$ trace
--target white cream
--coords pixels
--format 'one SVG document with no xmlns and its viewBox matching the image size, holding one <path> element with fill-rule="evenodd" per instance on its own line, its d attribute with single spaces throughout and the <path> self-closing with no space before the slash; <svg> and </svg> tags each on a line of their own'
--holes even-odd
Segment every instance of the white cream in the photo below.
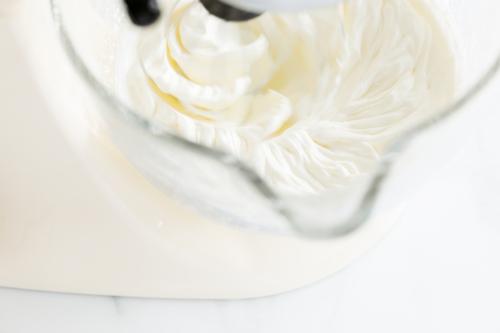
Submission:
<svg viewBox="0 0 500 333">
<path fill-rule="evenodd" d="M 165 125 L 179 135 L 191 141 L 231 153 L 249 164 L 276 190 L 294 193 L 317 193 L 347 185 L 370 170 L 388 144 L 411 125 L 449 103 L 454 95 L 456 83 L 456 58 L 450 38 L 430 0 L 355 0 L 330 8 L 306 13 L 266 14 L 247 23 L 228 23 L 209 15 L 200 3 L 187 0 L 177 5 L 171 16 L 165 15 L 162 22 L 139 36 L 131 51 L 135 55 L 128 61 L 120 60 L 131 56 L 118 53 L 117 80 L 126 72 L 126 84 L 117 84 L 117 95 L 126 99 L 145 116 Z"/>
</svg>

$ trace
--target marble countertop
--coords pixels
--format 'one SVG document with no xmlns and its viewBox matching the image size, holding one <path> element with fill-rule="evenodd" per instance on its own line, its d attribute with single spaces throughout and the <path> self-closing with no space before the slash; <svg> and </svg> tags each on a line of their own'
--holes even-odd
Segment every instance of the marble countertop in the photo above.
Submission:
<svg viewBox="0 0 500 333">
<path fill-rule="evenodd" d="M 14 333 L 19 332 L 219 332 L 343 332 L 500 332 L 500 292 L 500 181 L 500 132 L 497 127 L 500 122 L 500 76 L 496 78 L 474 101 L 481 121 L 471 129 L 473 138 L 444 170 L 413 198 L 403 216 L 387 236 L 363 257 L 340 272 L 315 284 L 282 294 L 265 298 L 235 301 L 148 299 L 63 294 L 0 288 L 0 332 Z"/>
</svg>

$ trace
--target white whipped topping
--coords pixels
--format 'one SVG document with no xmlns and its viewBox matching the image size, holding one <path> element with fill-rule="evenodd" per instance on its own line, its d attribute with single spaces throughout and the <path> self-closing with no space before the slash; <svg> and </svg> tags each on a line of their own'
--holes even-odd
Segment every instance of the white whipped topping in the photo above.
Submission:
<svg viewBox="0 0 500 333">
<path fill-rule="evenodd" d="M 127 82 L 116 86 L 118 96 L 128 101 L 145 116 L 166 126 L 179 135 L 191 141 L 231 153 L 249 164 L 276 190 L 294 193 L 317 193 L 347 185 L 370 170 L 388 144 L 418 120 L 428 116 L 451 101 L 454 95 L 456 83 L 456 55 L 438 14 L 432 6 L 432 0 L 353 0 L 334 7 L 305 13 L 265 14 L 246 23 L 230 23 L 211 16 L 199 2 L 188 0 L 179 2 L 171 16 L 165 15 L 161 23 L 137 36 L 128 55 L 117 52 L 117 80 Z"/>
</svg>

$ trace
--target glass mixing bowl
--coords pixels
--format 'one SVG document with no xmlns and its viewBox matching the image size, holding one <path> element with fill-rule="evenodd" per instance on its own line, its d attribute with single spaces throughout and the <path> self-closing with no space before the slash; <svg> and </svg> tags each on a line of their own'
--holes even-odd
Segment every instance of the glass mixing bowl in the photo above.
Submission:
<svg viewBox="0 0 500 333">
<path fill-rule="evenodd" d="M 467 140 L 467 132 L 478 113 L 470 101 L 498 70 L 500 59 L 500 3 L 496 0 L 451 0 L 442 2 L 448 9 L 447 14 L 452 21 L 458 38 L 457 43 L 464 56 L 462 60 L 463 83 L 453 101 L 446 107 L 436 111 L 395 139 L 369 174 L 361 181 L 341 189 L 317 195 L 287 195 L 277 193 L 250 168 L 232 155 L 190 142 L 171 133 L 130 107 L 115 95 L 114 86 L 115 51 L 119 32 L 130 23 L 120 0 L 50 0 L 54 20 L 61 42 L 77 72 L 93 93 L 91 113 L 129 162 L 151 183 L 164 194 L 195 213 L 213 221 L 254 231 L 278 234 L 298 234 L 315 237 L 337 237 L 353 231 L 368 219 L 377 217 L 396 208 L 406 201 L 453 158 L 463 142 Z"/>
</svg>

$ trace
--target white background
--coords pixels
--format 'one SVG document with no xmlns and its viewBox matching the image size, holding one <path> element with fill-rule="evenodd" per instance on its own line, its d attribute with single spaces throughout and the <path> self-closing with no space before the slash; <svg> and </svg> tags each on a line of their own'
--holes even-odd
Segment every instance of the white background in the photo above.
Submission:
<svg viewBox="0 0 500 333">
<path fill-rule="evenodd" d="M 473 101 L 480 120 L 478 125 L 471 128 L 473 139 L 461 148 L 460 154 L 439 175 L 414 197 L 404 215 L 390 233 L 376 246 L 359 260 L 340 272 L 320 282 L 288 293 L 260 299 L 233 301 L 198 301 L 119 298 L 49 293 L 0 288 L 0 333 L 31 332 L 260 332 L 489 332 L 500 332 L 500 106 L 500 79 L 496 78 L 483 93 Z"/>
</svg>

